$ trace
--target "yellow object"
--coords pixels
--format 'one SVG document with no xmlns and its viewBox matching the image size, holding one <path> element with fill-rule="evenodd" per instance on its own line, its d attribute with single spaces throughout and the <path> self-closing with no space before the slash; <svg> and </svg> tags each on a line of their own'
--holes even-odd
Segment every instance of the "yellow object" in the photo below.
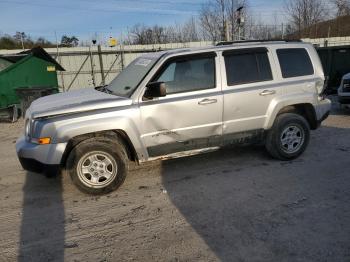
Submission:
<svg viewBox="0 0 350 262">
<path fill-rule="evenodd" d="M 50 72 L 55 72 L 56 70 L 55 66 L 47 66 L 47 71 Z"/>
<path fill-rule="evenodd" d="M 43 138 L 40 138 L 38 139 L 38 143 L 42 145 L 50 144 L 51 140 L 51 138 L 47 137 Z"/>
<path fill-rule="evenodd" d="M 109 46 L 112 47 L 116 46 L 117 44 L 117 39 L 110 37 L 109 40 Z"/>
</svg>

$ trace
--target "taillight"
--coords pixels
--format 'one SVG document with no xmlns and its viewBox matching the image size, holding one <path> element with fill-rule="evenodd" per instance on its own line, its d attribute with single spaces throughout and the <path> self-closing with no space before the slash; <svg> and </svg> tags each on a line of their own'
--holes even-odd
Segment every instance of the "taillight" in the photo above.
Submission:
<svg viewBox="0 0 350 262">
<path fill-rule="evenodd" d="M 315 86 L 318 94 L 321 95 L 323 93 L 325 86 L 325 85 L 324 81 L 320 80 L 317 81 Z"/>
</svg>

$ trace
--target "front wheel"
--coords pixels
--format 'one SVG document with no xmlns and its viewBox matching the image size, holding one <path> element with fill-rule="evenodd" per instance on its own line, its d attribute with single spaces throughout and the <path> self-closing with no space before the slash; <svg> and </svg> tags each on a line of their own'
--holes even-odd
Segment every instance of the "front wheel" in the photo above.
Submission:
<svg viewBox="0 0 350 262">
<path fill-rule="evenodd" d="M 309 142 L 310 136 L 310 128 L 308 123 L 305 118 L 297 114 L 291 113 L 283 113 L 285 114 L 278 115 L 274 123 L 272 128 L 268 132 L 265 147 L 272 157 L 282 160 L 289 160 L 294 159 L 301 155 L 305 150 Z"/>
<path fill-rule="evenodd" d="M 124 182 L 127 172 L 128 166 L 127 155 L 122 144 L 115 140 L 100 138 L 91 138 L 79 143 L 71 152 L 67 160 L 66 168 L 73 182 L 82 192 L 95 195 L 108 193 L 116 189 Z"/>
</svg>

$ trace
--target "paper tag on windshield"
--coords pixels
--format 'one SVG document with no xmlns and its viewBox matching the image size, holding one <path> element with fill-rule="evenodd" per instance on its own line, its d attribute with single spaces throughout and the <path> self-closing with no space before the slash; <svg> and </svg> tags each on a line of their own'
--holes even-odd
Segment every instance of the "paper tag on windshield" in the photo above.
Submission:
<svg viewBox="0 0 350 262">
<path fill-rule="evenodd" d="M 138 65 L 146 67 L 153 61 L 149 59 L 147 59 L 142 58 L 138 60 L 135 65 Z"/>
</svg>

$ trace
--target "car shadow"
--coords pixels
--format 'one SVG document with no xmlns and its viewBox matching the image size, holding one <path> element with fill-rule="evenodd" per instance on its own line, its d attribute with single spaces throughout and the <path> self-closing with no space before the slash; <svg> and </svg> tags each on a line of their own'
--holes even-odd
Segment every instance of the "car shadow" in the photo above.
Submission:
<svg viewBox="0 0 350 262">
<path fill-rule="evenodd" d="M 347 173 L 350 143 L 337 147 L 329 136 L 328 141 L 323 141 L 326 133 L 335 136 L 349 133 L 349 129 L 323 127 L 323 135 L 316 134 L 312 139 L 308 149 L 303 155 L 294 161 L 284 162 L 271 159 L 261 147 L 226 148 L 212 153 L 184 158 L 162 161 L 162 181 L 171 201 L 195 231 L 205 242 L 213 253 L 222 261 L 340 261 L 349 256 L 350 227 L 349 222 L 350 179 Z M 331 165 L 330 156 L 337 160 L 337 166 Z"/>
<path fill-rule="evenodd" d="M 65 224 L 65 214 L 62 196 L 62 187 L 61 176 L 43 180 L 43 176 L 39 174 L 28 172 L 26 175 L 26 180 L 23 189 L 23 201 L 22 218 L 20 232 L 20 237 L 18 261 L 64 261 Z"/>
</svg>

